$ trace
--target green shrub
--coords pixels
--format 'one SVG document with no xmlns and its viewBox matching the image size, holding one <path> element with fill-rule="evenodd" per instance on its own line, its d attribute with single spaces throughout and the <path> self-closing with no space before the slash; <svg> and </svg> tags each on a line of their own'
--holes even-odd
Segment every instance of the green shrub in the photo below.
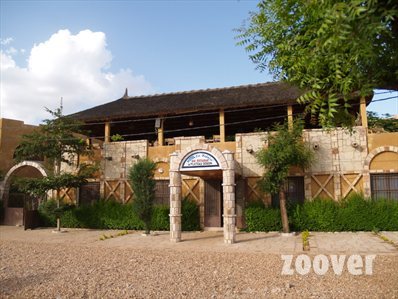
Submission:
<svg viewBox="0 0 398 299">
<path fill-rule="evenodd" d="M 155 205 L 153 208 L 152 222 L 151 225 L 152 230 L 169 230 L 170 226 L 170 222 L 169 217 L 170 210 L 168 206 L 166 205 Z"/>
<path fill-rule="evenodd" d="M 61 222 L 63 227 L 72 228 L 115 229 L 138 230 L 144 230 L 144 223 L 138 217 L 134 211 L 132 204 L 124 204 L 111 200 L 102 200 L 90 205 L 84 205 L 77 207 L 72 207 L 66 210 L 61 217 Z M 182 202 L 182 230 L 187 231 L 200 230 L 199 213 L 199 209 L 195 202 L 185 199 Z M 165 205 L 155 205 L 153 208 L 153 213 L 151 225 L 152 229 L 157 230 L 169 230 L 169 207 Z M 42 225 L 51 227 L 56 225 L 56 220 L 54 213 L 57 204 L 53 199 L 42 203 L 39 207 L 39 213 Z"/>
<path fill-rule="evenodd" d="M 55 200 L 48 200 L 43 202 L 39 205 L 38 210 L 40 217 L 40 222 L 42 226 L 50 227 L 55 226 L 56 226 L 56 218 L 53 212 L 56 208 L 57 204 Z"/>
<path fill-rule="evenodd" d="M 311 201 L 306 201 L 302 204 L 291 207 L 288 213 L 290 217 L 289 219 L 293 230 L 300 231 L 363 231 L 384 230 L 389 231 L 398 230 L 398 202 L 391 200 L 377 200 L 365 199 L 362 194 L 353 194 L 347 198 L 338 202 L 328 199 L 317 198 Z M 246 207 L 245 212 L 247 231 L 263 231 L 280 230 L 280 218 L 279 209 L 269 208 L 258 205 Z"/>
<path fill-rule="evenodd" d="M 75 214 L 75 210 L 71 209 L 69 210 L 67 210 L 61 217 L 61 222 L 63 226 L 63 227 L 72 228 L 83 228 L 80 223 Z"/>
<path fill-rule="evenodd" d="M 197 204 L 192 200 L 191 200 L 187 197 L 185 197 L 182 201 L 182 230 L 185 231 L 195 231 L 200 230 L 200 219 L 199 208 Z"/>
<path fill-rule="evenodd" d="M 366 200 L 359 194 L 354 194 L 342 200 L 338 203 L 336 203 L 337 209 L 336 218 L 335 220 L 338 225 L 339 226 L 337 230 L 344 231 L 371 231 L 373 228 L 373 223 L 376 218 L 374 218 L 374 215 L 379 213 L 376 208 L 374 204 L 375 202 L 371 200 Z"/>
<path fill-rule="evenodd" d="M 280 210 L 276 208 L 272 208 L 253 206 L 255 207 L 247 207 L 245 210 L 246 230 L 250 232 L 255 231 L 280 231 L 282 228 Z"/>
<path fill-rule="evenodd" d="M 266 208 L 266 207 L 263 201 L 261 200 L 257 200 L 249 202 L 246 206 L 246 208 L 253 207 Z"/>
<path fill-rule="evenodd" d="M 60 219 L 65 227 L 80 227 L 85 228 L 108 229 L 126 229 L 139 230 L 143 229 L 143 224 L 142 222 L 133 211 L 131 204 L 122 204 L 112 200 L 106 201 L 102 200 L 90 205 L 80 206 L 72 211 L 72 217 L 68 219 Z M 70 216 L 67 214 L 63 216 Z"/>
<path fill-rule="evenodd" d="M 134 207 L 135 212 L 144 224 L 146 234 L 149 234 L 151 229 L 152 219 L 154 210 L 153 209 L 155 194 L 155 187 L 154 172 L 156 169 L 156 163 L 146 158 L 144 159 L 139 159 L 136 164 L 131 167 L 129 171 L 129 178 L 134 194 L 133 209 Z"/>
<path fill-rule="evenodd" d="M 301 205 L 297 205 L 292 208 L 293 213 L 290 213 L 291 219 L 292 229 L 296 230 L 325 231 L 334 231 L 338 230 L 336 222 L 336 211 L 337 207 L 336 202 L 330 199 L 325 199 L 317 198 L 311 201 L 306 201 Z"/>
</svg>

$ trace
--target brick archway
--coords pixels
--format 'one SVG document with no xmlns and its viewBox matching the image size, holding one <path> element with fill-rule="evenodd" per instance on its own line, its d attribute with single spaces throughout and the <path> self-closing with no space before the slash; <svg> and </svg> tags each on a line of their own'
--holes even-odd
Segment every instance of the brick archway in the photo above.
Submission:
<svg viewBox="0 0 398 299">
<path fill-rule="evenodd" d="M 43 177 L 49 176 L 48 175 L 47 171 L 44 167 L 40 162 L 30 161 L 23 161 L 13 166 L 7 173 L 4 179 L 3 184 L 3 191 L 1 195 L 0 193 L 0 198 L 4 200 L 5 196 L 6 198 L 8 193 L 10 183 L 10 179 L 13 174 L 18 170 L 25 167 L 30 167 L 34 168 L 40 172 Z"/>
<path fill-rule="evenodd" d="M 364 162 L 363 174 L 363 178 L 364 194 L 366 197 L 370 197 L 371 195 L 370 168 L 370 165 L 373 159 L 378 155 L 384 152 L 393 152 L 398 153 L 398 147 L 394 146 L 384 146 L 373 149 L 369 154 L 368 154 Z"/>
<path fill-rule="evenodd" d="M 4 179 L 2 187 L 0 191 L 0 197 L 4 202 L 4 217 L 3 224 L 8 225 L 24 225 L 25 212 L 23 207 L 9 207 L 9 194 L 11 181 L 11 177 L 19 171 L 17 170 L 24 170 L 24 168 L 33 168 L 37 172 L 44 177 L 48 176 L 47 171 L 41 163 L 32 161 L 25 161 L 20 163 L 13 166 L 7 173 Z"/>
<path fill-rule="evenodd" d="M 223 219 L 224 243 L 231 244 L 235 242 L 236 219 L 235 208 L 235 168 L 234 153 L 227 151 L 222 152 L 215 147 L 205 144 L 198 144 L 188 148 L 181 152 L 175 152 L 170 155 L 170 211 L 170 238 L 172 242 L 177 242 L 181 241 L 181 215 L 182 183 L 180 170 L 182 163 L 187 156 L 199 150 L 209 154 L 217 160 L 219 168 L 222 172 L 223 206 Z"/>
</svg>

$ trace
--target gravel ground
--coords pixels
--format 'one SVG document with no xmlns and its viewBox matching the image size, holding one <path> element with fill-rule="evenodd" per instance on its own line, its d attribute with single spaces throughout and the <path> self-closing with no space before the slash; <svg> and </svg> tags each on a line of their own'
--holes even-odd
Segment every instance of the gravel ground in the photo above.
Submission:
<svg viewBox="0 0 398 299">
<path fill-rule="evenodd" d="M 295 298 L 299 297 L 308 298 L 398 298 L 398 255 L 378 255 L 374 262 L 373 275 L 354 276 L 345 271 L 339 277 L 330 270 L 325 276 L 319 276 L 312 273 L 303 276 L 296 274 L 291 276 L 281 275 L 282 263 L 280 255 L 254 252 L 208 251 L 195 251 L 193 247 L 188 250 L 179 250 L 171 248 L 159 249 L 107 246 L 106 241 L 73 243 L 55 243 L 40 239 L 17 240 L 1 237 L 0 242 L 0 298 L 193 298 L 264 298 L 274 297 Z M 130 236 L 123 236 L 115 239 L 127 238 Z"/>
</svg>

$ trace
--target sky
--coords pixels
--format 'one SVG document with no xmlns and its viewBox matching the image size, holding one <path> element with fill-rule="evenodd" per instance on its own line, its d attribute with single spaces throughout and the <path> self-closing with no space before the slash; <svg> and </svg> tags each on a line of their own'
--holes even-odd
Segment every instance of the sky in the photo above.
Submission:
<svg viewBox="0 0 398 299">
<path fill-rule="evenodd" d="M 235 29 L 240 27 L 251 11 L 256 10 L 257 1 L 232 0 L 218 1 L 116 1 L 11 1 L 0 0 L 0 117 L 23 120 L 27 123 L 36 124 L 49 117 L 44 108 L 56 109 L 63 98 L 64 114 L 72 113 L 121 98 L 127 87 L 130 96 L 138 95 L 224 87 L 273 81 L 273 77 L 269 73 L 257 71 L 243 47 L 237 46 Z M 380 113 L 398 114 L 398 99 L 372 103 L 367 109 Z M 396 92 L 377 95 L 374 99 L 396 96 Z"/>
</svg>

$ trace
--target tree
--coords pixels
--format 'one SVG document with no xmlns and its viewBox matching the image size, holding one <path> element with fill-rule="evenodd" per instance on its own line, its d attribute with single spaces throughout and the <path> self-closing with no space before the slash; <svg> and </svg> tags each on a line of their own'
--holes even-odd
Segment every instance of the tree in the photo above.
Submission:
<svg viewBox="0 0 398 299">
<path fill-rule="evenodd" d="M 311 151 L 302 138 L 303 123 L 297 119 L 291 128 L 286 123 L 282 125 L 277 124 L 275 127 L 275 133 L 268 134 L 268 148 L 260 150 L 257 154 L 257 162 L 265 168 L 265 172 L 262 177 L 259 185 L 262 190 L 270 194 L 279 194 L 281 216 L 284 234 L 289 232 L 289 225 L 286 207 L 286 197 L 284 185 L 288 177 L 290 167 L 295 165 L 304 169 L 309 167 L 312 161 L 313 155 Z"/>
<path fill-rule="evenodd" d="M 91 155 L 92 151 L 78 134 L 84 134 L 80 127 L 82 125 L 76 120 L 62 114 L 62 106 L 54 111 L 44 108 L 51 114 L 53 118 L 44 120 L 42 125 L 31 133 L 23 136 L 23 140 L 16 150 L 15 154 L 15 158 L 17 162 L 34 159 L 38 156 L 43 156 L 46 160 L 52 169 L 52 173 L 49 177 L 45 177 L 38 179 L 26 179 L 21 181 L 20 185 L 22 190 L 34 196 L 43 196 L 48 190 L 56 190 L 57 208 L 60 209 L 60 192 L 63 188 L 76 187 L 80 186 L 85 180 L 94 170 L 88 171 L 87 166 L 81 167 L 77 175 L 61 173 L 61 164 L 66 162 L 69 166 L 73 164 L 73 159 L 77 157 L 77 165 L 80 166 L 80 155 Z M 60 231 L 60 217 L 57 217 L 57 230 Z"/>
<path fill-rule="evenodd" d="M 145 235 L 150 233 L 153 210 L 153 205 L 155 194 L 155 187 L 154 172 L 156 168 L 156 164 L 148 159 L 139 159 L 136 164 L 132 166 L 129 172 L 129 179 L 131 183 L 134 194 L 133 208 L 140 219 L 144 222 L 145 230 Z"/>
<path fill-rule="evenodd" d="M 258 12 L 252 12 L 248 23 L 238 30 L 238 45 L 243 45 L 250 54 L 251 59 L 261 71 L 268 69 L 276 79 L 292 83 L 305 91 L 298 101 L 308 104 L 308 111 L 315 115 L 319 114 L 319 121 L 322 126 L 327 127 L 333 126 L 335 115 L 347 114 L 354 98 L 371 95 L 374 88 L 398 90 L 398 2 L 394 0 L 351 0 L 347 1 L 327 0 L 271 0 L 258 3 Z"/>
<path fill-rule="evenodd" d="M 384 114 L 383 117 L 379 117 L 377 113 L 368 110 L 367 115 L 368 121 L 368 125 L 369 129 L 388 132 L 398 132 L 398 119 L 393 118 L 392 116 L 388 114 Z"/>
</svg>

